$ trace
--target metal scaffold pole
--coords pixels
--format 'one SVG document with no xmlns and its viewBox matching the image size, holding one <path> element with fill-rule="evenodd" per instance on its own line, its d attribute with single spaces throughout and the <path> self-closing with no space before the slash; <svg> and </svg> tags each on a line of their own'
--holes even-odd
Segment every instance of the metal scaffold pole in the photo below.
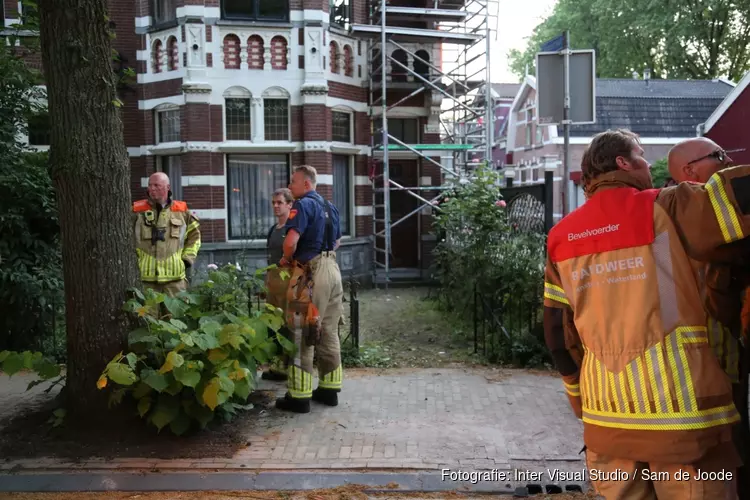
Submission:
<svg viewBox="0 0 750 500">
<path fill-rule="evenodd" d="M 494 143 L 494 112 L 492 101 L 490 50 L 491 42 L 490 5 L 498 0 L 434 0 L 434 7 L 425 7 L 390 5 L 387 0 L 370 3 L 370 24 L 352 24 L 351 32 L 370 38 L 369 64 L 371 133 L 380 135 L 371 138 L 372 165 L 370 175 L 373 192 L 372 210 L 373 232 L 373 279 L 376 287 L 380 277 L 386 289 L 392 284 L 394 259 L 392 230 L 406 219 L 424 212 L 425 207 L 441 210 L 437 204 L 450 186 L 443 182 L 445 171 L 458 178 L 466 175 L 470 153 L 479 151 L 491 162 Z M 419 128 L 415 140 L 406 138 L 405 126 L 390 129 L 389 122 L 394 115 L 403 121 L 404 116 L 400 109 L 421 94 L 434 107 L 441 106 L 437 119 L 428 120 L 426 128 Z M 421 185 L 421 180 L 436 175 L 419 172 L 407 175 L 418 178 L 418 186 L 408 186 L 401 178 L 391 179 L 390 161 L 392 157 L 421 161 L 416 164 L 439 172 L 438 184 Z M 401 215 L 394 223 L 391 191 L 403 192 L 422 203 L 418 208 L 399 206 L 396 211 Z M 450 47 L 456 48 L 455 57 L 444 52 Z M 443 132 L 440 142 L 436 143 L 432 134 L 439 134 Z M 442 55 L 442 60 L 431 60 L 436 52 Z M 429 191 L 438 192 L 438 196 L 418 194 Z M 424 133 L 433 137 L 422 142 Z M 450 108 L 441 107 L 444 101 L 450 103 Z M 444 118 L 452 113 L 452 123 Z M 440 51 L 432 50 L 439 45 Z M 480 91 L 483 83 L 485 92 Z"/>
</svg>

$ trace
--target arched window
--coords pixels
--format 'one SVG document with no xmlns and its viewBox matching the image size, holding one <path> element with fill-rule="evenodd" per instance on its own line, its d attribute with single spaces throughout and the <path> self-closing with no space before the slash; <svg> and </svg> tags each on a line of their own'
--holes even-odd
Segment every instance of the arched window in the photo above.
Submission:
<svg viewBox="0 0 750 500">
<path fill-rule="evenodd" d="M 240 50 L 241 50 L 239 37 L 233 34 L 229 34 L 224 38 L 223 43 L 224 67 L 226 69 L 240 69 Z"/>
</svg>

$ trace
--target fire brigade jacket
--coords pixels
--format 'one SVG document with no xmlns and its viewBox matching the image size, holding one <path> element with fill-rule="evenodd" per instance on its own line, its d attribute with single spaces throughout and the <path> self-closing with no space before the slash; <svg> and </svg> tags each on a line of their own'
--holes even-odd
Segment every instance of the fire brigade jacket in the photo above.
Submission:
<svg viewBox="0 0 750 500">
<path fill-rule="evenodd" d="M 584 440 L 589 449 L 603 455 L 644 462 L 691 463 L 701 458 L 707 450 L 724 443 L 731 449 L 731 426 L 740 419 L 732 400 L 731 385 L 708 344 L 707 319 L 692 259 L 708 261 L 725 245 L 742 239 L 750 233 L 750 167 L 735 167 L 717 173 L 704 185 L 683 184 L 660 190 L 641 185 L 633 176 L 622 170 L 601 175 L 588 186 L 589 200 L 581 207 L 567 216 L 550 231 L 545 279 L 545 334 L 575 410 L 578 405 L 584 425 Z M 565 348 L 566 330 L 562 310 L 570 310 L 584 353 L 580 367 Z"/>
<path fill-rule="evenodd" d="M 139 200 L 132 205 L 135 218 L 135 236 L 139 270 L 142 282 L 164 283 L 186 279 L 186 264 L 192 267 L 201 244 L 199 222 L 196 216 L 189 211 L 186 203 L 181 201 L 172 201 L 159 211 L 149 200 Z"/>
</svg>

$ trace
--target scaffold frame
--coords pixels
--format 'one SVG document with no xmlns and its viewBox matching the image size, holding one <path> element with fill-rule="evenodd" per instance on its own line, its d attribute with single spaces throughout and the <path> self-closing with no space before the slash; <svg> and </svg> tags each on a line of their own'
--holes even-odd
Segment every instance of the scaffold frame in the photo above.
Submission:
<svg viewBox="0 0 750 500">
<path fill-rule="evenodd" d="M 490 52 L 493 29 L 490 22 L 498 16 L 491 12 L 499 0 L 429 0 L 433 7 L 391 6 L 389 0 L 373 0 L 370 6 L 370 25 L 353 25 L 352 31 L 370 37 L 367 49 L 370 101 L 370 178 L 372 185 L 372 207 L 373 283 L 377 286 L 381 269 L 386 290 L 391 282 L 392 229 L 429 206 L 440 211 L 437 202 L 444 197 L 448 185 L 443 182 L 444 178 L 464 179 L 470 174 L 469 155 L 480 150 L 485 158 L 492 158 L 494 118 L 491 94 Z M 388 121 L 392 110 L 422 92 L 436 92 L 442 96 L 441 111 L 438 121 L 440 144 L 407 144 L 389 133 Z M 416 158 L 440 168 L 442 182 L 437 186 L 404 186 L 390 178 L 389 157 L 392 151 L 406 151 L 414 154 Z M 393 67 L 421 82 L 421 86 L 389 105 L 389 69 Z M 404 191 L 422 203 L 415 209 L 395 221 L 391 220 L 391 191 Z M 434 29 L 411 28 L 388 24 L 389 16 L 411 16 L 434 21 Z M 403 43 L 441 44 L 442 61 L 425 60 Z M 392 49 L 398 49 L 429 69 L 427 77 L 392 56 Z M 455 67 L 446 72 L 443 68 L 445 59 L 455 61 Z M 438 191 L 437 195 L 429 199 L 420 195 L 419 191 Z M 432 157 L 436 151 L 441 151 L 441 162 L 436 162 Z M 472 63 L 482 68 L 469 75 Z M 477 91 L 485 92 L 484 99 L 476 99 Z M 455 58 L 443 55 L 455 51 Z"/>
</svg>

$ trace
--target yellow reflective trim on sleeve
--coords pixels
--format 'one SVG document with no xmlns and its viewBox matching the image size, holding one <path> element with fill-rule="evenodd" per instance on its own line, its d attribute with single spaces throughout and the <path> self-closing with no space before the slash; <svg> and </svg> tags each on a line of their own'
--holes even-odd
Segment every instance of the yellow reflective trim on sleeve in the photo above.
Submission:
<svg viewBox="0 0 750 500">
<path fill-rule="evenodd" d="M 725 190 L 721 176 L 717 173 L 711 177 L 705 186 L 724 239 L 728 243 L 745 238 L 735 209 L 730 202 Z"/>
<path fill-rule="evenodd" d="M 566 305 L 570 305 L 564 291 L 561 287 L 554 285 L 548 282 L 545 282 L 544 287 L 544 297 L 549 299 Z"/>
</svg>

